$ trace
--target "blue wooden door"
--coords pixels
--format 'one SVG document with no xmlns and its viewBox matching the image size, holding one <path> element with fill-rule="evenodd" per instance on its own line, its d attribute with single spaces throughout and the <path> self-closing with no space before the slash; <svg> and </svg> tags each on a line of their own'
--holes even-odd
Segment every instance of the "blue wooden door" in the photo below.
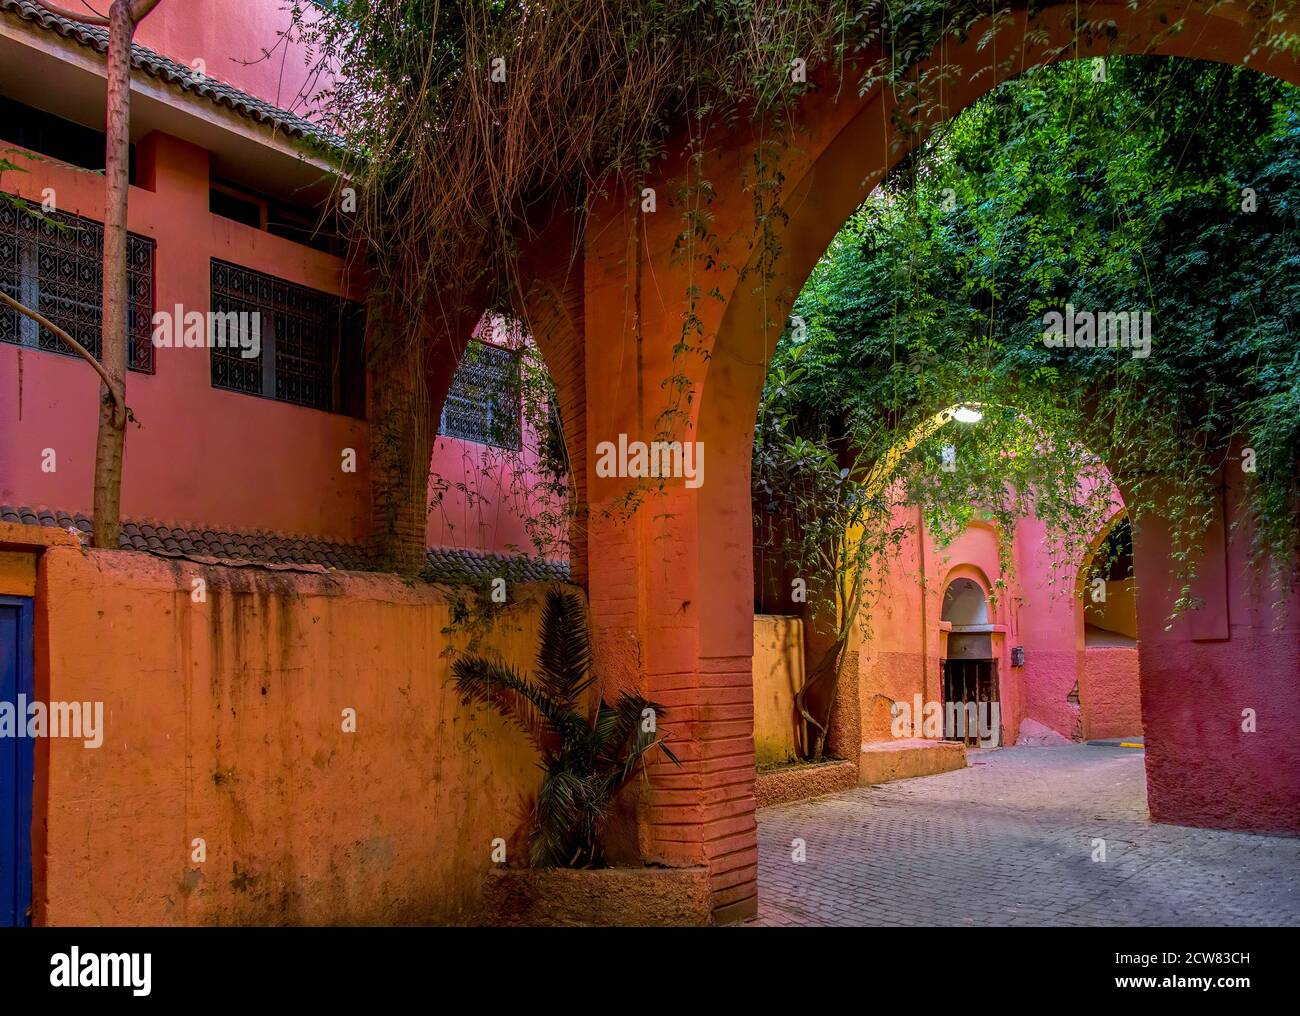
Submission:
<svg viewBox="0 0 1300 1016">
<path fill-rule="evenodd" d="M 0 596 L 0 710 L 9 715 L 0 717 L 0 928 L 27 925 L 31 893 L 31 849 L 30 838 L 34 741 L 26 736 L 25 710 L 18 710 L 20 693 L 30 702 L 33 692 L 33 619 L 32 600 L 25 598 Z"/>
</svg>

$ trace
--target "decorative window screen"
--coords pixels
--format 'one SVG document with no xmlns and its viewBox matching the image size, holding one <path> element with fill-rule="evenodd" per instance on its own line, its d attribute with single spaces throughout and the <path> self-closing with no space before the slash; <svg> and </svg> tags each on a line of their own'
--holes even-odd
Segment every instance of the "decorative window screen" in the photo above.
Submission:
<svg viewBox="0 0 1300 1016">
<path fill-rule="evenodd" d="M 98 358 L 101 354 L 103 225 L 92 220 L 64 213 L 33 213 L 0 199 L 0 289 L 65 330 Z M 128 365 L 131 370 L 153 373 L 154 363 L 151 338 L 155 288 L 154 283 L 155 246 L 152 240 L 128 233 Z M 77 355 L 61 339 L 11 308 L 0 308 L 0 341 L 67 355 Z"/>
<path fill-rule="evenodd" d="M 238 347 L 211 347 L 211 382 L 214 387 L 253 394 L 327 411 L 350 412 L 355 396 L 364 397 L 364 379 L 359 362 L 362 328 L 361 307 L 352 302 L 213 258 L 211 262 L 211 310 L 216 314 L 241 313 L 258 316 L 260 327 L 260 353 L 246 359 Z"/>
<path fill-rule="evenodd" d="M 519 382 L 519 357 L 515 351 L 473 340 L 468 346 L 457 369 L 443 409 L 439 431 L 441 435 L 477 443 L 516 450 L 522 445 Z"/>
</svg>

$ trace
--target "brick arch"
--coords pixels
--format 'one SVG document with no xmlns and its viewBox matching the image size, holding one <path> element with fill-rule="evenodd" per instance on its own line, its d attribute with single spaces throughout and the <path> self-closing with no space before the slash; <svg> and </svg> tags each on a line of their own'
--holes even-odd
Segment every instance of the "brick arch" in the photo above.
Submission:
<svg viewBox="0 0 1300 1016">
<path fill-rule="evenodd" d="M 753 913 L 757 903 L 757 844 L 753 789 L 751 448 L 758 400 L 772 348 L 796 294 L 835 233 L 903 152 L 893 144 L 892 95 L 878 87 L 859 97 L 852 82 L 829 81 L 802 100 L 788 137 L 765 137 L 762 124 L 707 136 L 701 174 L 712 186 L 710 261 L 680 257 L 678 248 L 693 163 L 685 145 L 669 146 L 669 157 L 647 183 L 658 191 L 658 212 L 647 215 L 631 187 L 592 196 L 580 240 L 583 409 L 564 421 L 585 448 L 590 522 L 588 531 L 589 587 L 597 667 L 606 688 L 636 686 L 668 707 L 667 724 L 683 767 L 656 764 L 638 806 L 638 852 L 648 862 L 708 867 L 715 920 L 737 920 Z M 975 27 L 963 41 L 945 40 L 925 66 L 951 65 L 943 116 L 953 115 L 1052 47 L 1072 41 L 1074 17 L 1114 22 L 1113 38 L 1082 40 L 1069 56 L 1145 52 L 1244 63 L 1259 24 L 1244 3 L 1224 3 L 1209 13 L 1179 3 L 1147 4 L 1134 13 L 1124 0 L 1104 0 L 1079 9 L 1074 3 L 1050 4 L 1032 23 L 1048 37 L 1025 47 L 1026 15 L 1010 16 L 990 45 L 980 46 L 982 27 Z M 680 372 L 693 381 L 679 437 L 698 440 L 706 451 L 706 481 L 698 489 L 672 479 L 629 516 L 617 509 L 636 482 L 595 473 L 593 448 L 620 435 L 652 440 L 670 379 Z M 782 151 L 784 225 L 770 266 L 755 243 L 753 165 L 759 148 Z M 1274 784 L 1263 809 L 1271 823 L 1286 825 L 1285 805 L 1300 815 L 1300 788 Z M 1178 817 L 1204 799 L 1204 787 L 1174 786 L 1154 815 Z M 1297 61 L 1258 53 L 1250 65 L 1293 82 L 1300 81 Z M 1298 666 L 1298 616 L 1285 643 L 1262 646 L 1281 668 Z M 1184 730 L 1172 742 L 1178 746 L 1155 767 L 1174 765 L 1195 741 Z M 684 336 L 705 347 L 703 356 L 674 353 L 695 317 L 700 329 Z M 1288 705 L 1283 726 L 1300 727 L 1300 707 Z M 1243 819 L 1219 811 L 1206 824 L 1232 824 Z M 1169 20 L 1186 19 L 1178 36 L 1162 35 Z M 759 267 L 770 274 L 760 293 Z M 1153 672 L 1153 688 L 1169 681 Z M 1232 750 L 1222 737 L 1214 751 Z"/>
<path fill-rule="evenodd" d="M 788 223 L 782 232 L 765 302 L 750 298 L 745 286 L 737 286 L 721 314 L 702 391 L 698 428 L 700 438 L 720 447 L 713 461 L 734 451 L 732 434 L 752 429 L 767 364 L 790 307 L 815 265 L 846 220 L 905 153 L 892 127 L 893 97 L 877 85 L 863 99 L 835 100 L 854 91 L 847 86 L 807 100 L 799 141 L 808 152 L 786 169 Z M 1114 39 L 1082 39 L 1070 55 L 1079 58 L 1134 53 L 1187 57 L 1243 65 L 1264 22 L 1244 2 L 1224 3 L 1209 14 L 1194 9 L 1192 4 L 1143 4 L 1140 11 L 1131 11 L 1126 0 L 1107 0 L 1078 8 L 1071 4 L 1053 4 L 1032 20 L 1033 28 L 1045 31 L 1048 39 L 1026 46 L 1027 14 L 1019 10 L 988 45 L 981 45 L 984 26 L 975 26 L 964 43 L 946 39 L 921 70 L 949 64 L 958 67 L 941 119 L 949 119 L 1025 67 L 1040 61 L 1072 39 L 1076 10 L 1086 21 L 1114 21 Z M 1300 62 L 1293 58 L 1259 54 L 1248 65 L 1294 84 L 1300 84 Z M 750 277 L 757 271 L 762 251 L 755 250 L 743 266 Z M 720 548 L 716 542 L 704 541 L 705 567 L 718 565 L 707 560 Z M 1187 26 L 1178 35 L 1168 35 L 1167 22 L 1182 18 Z M 744 460 L 747 478 L 749 445 L 736 452 Z M 739 478 L 741 469 L 728 469 L 727 478 Z M 915 148 L 926 135 L 923 130 L 909 146 Z M 1300 16 L 1294 17 L 1293 30 L 1300 32 Z"/>
</svg>

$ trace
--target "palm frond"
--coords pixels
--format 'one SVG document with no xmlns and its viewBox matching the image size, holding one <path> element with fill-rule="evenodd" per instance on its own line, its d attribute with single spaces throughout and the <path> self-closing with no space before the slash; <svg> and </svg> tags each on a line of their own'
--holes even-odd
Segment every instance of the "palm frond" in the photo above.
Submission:
<svg viewBox="0 0 1300 1016">
<path fill-rule="evenodd" d="M 556 701 L 573 708 L 582 692 L 590 685 L 591 649 L 582 600 L 575 594 L 552 588 L 548 593 L 540 623 L 540 645 L 537 658 L 538 679 Z"/>
<path fill-rule="evenodd" d="M 580 776 L 568 768 L 559 759 L 551 759 L 544 767 L 546 774 L 538 793 L 536 809 L 536 823 L 530 846 L 530 864 L 535 867 L 551 867 L 566 866 L 573 852 L 574 830 L 580 823 L 583 808 L 581 803 L 585 795 Z"/>
<path fill-rule="evenodd" d="M 597 758 L 617 774 L 615 792 L 623 786 L 631 776 L 637 765 L 651 750 L 658 747 L 673 764 L 680 765 L 680 761 L 657 733 L 658 722 L 667 714 L 667 707 L 638 695 L 624 693 L 610 706 L 602 700 L 593 727 L 593 740 Z M 644 725 L 646 709 L 654 713 L 655 729 L 645 730 Z"/>
<path fill-rule="evenodd" d="M 541 754 L 542 781 L 532 813 L 533 825 L 529 838 L 529 863 L 535 867 L 583 868 L 604 865 L 603 829 L 616 796 L 651 750 L 659 749 L 674 764 L 681 764 L 654 731 L 644 729 L 645 710 L 654 710 L 656 723 L 666 712 L 665 708 L 638 695 L 621 694 L 612 705 L 601 699 L 590 721 L 578 709 L 579 699 L 590 685 L 591 651 L 583 603 L 578 596 L 554 589 L 548 596 L 542 616 L 537 678 L 531 681 L 505 662 L 477 657 L 456 659 L 451 670 L 458 690 L 465 701 L 488 705 L 523 729 Z"/>
<path fill-rule="evenodd" d="M 466 657 L 455 660 L 452 669 L 455 685 L 465 702 L 489 706 L 521 728 L 541 753 L 550 755 L 563 743 L 566 732 L 585 723 L 580 716 L 551 700 L 544 690 L 535 685 L 506 663 L 481 657 Z"/>
<path fill-rule="evenodd" d="M 642 730 L 646 711 L 652 711 L 655 727 L 668 710 L 660 704 L 650 701 L 639 695 L 625 693 L 620 695 L 612 706 L 601 699 L 593 727 L 593 744 L 598 757 L 606 761 L 612 761 L 622 755 L 630 740 L 654 740 L 654 729 L 648 731 Z"/>
</svg>

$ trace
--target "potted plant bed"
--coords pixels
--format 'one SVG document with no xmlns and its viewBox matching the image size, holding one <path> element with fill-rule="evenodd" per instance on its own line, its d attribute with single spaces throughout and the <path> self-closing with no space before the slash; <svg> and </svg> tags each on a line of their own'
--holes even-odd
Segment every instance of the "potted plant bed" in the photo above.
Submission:
<svg viewBox="0 0 1300 1016">
<path fill-rule="evenodd" d="M 585 869 L 500 867 L 489 870 L 484 881 L 483 894 L 486 923 L 501 926 L 590 926 L 613 927 L 644 926 L 705 926 L 711 924 L 710 887 L 707 868 L 619 867 Z"/>
<path fill-rule="evenodd" d="M 576 594 L 557 588 L 548 593 L 540 624 L 540 642 L 534 674 L 528 678 L 503 661 L 475 656 L 456 660 L 451 671 L 463 701 L 490 707 L 519 727 L 538 751 L 543 778 L 532 808 L 527 867 L 490 869 L 484 882 L 483 897 L 486 922 L 507 925 L 702 925 L 711 923 L 710 887 L 707 868 L 612 867 L 607 864 L 603 834 L 617 796 L 652 754 L 658 753 L 675 764 L 680 764 L 657 731 L 666 709 L 635 694 L 621 693 L 611 705 L 601 698 L 589 709 L 582 706 L 593 683 L 591 652 L 583 602 Z"/>
</svg>

